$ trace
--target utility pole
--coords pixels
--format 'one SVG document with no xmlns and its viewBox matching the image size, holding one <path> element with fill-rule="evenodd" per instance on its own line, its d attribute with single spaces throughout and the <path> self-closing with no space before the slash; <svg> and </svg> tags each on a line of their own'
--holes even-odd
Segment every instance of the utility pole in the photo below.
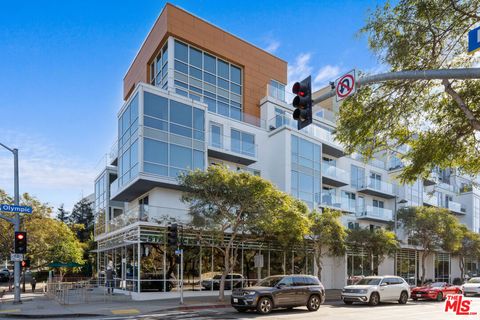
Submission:
<svg viewBox="0 0 480 320">
<path fill-rule="evenodd" d="M 0 142 L 0 145 L 9 151 L 13 153 L 14 157 L 14 205 L 19 206 L 20 199 L 19 192 L 19 179 L 18 156 L 18 148 L 11 149 Z M 20 261 L 14 261 L 14 304 L 18 304 L 22 303 L 20 295 Z M 5 217 L 0 214 L 0 217 L 14 224 L 14 231 L 16 232 L 20 231 L 20 216 L 19 212 L 15 212 L 15 216 L 13 219 Z"/>
<path fill-rule="evenodd" d="M 463 80 L 468 79 L 480 79 L 480 68 L 462 68 L 460 69 L 448 69 L 426 70 L 417 70 L 407 71 L 391 72 L 374 75 L 364 76 L 356 81 L 357 88 L 361 87 L 361 86 L 380 82 L 396 80 L 432 80 L 455 79 L 459 79 Z M 336 95 L 336 90 L 332 90 L 318 97 L 313 100 L 313 106 Z M 317 110 L 319 106 L 314 107 L 314 114 Z"/>
</svg>

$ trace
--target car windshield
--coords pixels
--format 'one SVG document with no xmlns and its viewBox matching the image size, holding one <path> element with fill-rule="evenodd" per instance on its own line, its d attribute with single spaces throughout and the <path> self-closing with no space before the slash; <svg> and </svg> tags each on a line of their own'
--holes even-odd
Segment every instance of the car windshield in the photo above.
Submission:
<svg viewBox="0 0 480 320">
<path fill-rule="evenodd" d="M 446 283 L 442 282 L 435 282 L 427 285 L 430 287 L 442 287 L 446 285 Z"/>
<path fill-rule="evenodd" d="M 480 278 L 473 278 L 467 281 L 469 282 L 466 283 L 480 283 Z"/>
<path fill-rule="evenodd" d="M 273 276 L 275 277 L 268 277 L 262 280 L 257 284 L 258 286 L 267 287 L 274 287 L 284 278 L 282 277 L 277 277 Z"/>
<path fill-rule="evenodd" d="M 364 278 L 360 280 L 354 285 L 379 285 L 382 279 L 380 278 Z"/>
</svg>

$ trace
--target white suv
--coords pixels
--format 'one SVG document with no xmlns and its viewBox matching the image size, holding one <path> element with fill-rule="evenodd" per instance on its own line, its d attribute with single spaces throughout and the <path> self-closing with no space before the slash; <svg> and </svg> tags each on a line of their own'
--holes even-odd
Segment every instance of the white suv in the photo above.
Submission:
<svg viewBox="0 0 480 320">
<path fill-rule="evenodd" d="M 397 301 L 401 304 L 406 304 L 410 296 L 410 288 L 407 282 L 403 278 L 396 276 L 370 276 L 359 280 L 356 284 L 347 286 L 342 291 L 341 297 L 345 304 L 351 304 L 354 302 L 358 302 L 367 303 L 373 306 L 378 305 L 380 301 Z"/>
</svg>

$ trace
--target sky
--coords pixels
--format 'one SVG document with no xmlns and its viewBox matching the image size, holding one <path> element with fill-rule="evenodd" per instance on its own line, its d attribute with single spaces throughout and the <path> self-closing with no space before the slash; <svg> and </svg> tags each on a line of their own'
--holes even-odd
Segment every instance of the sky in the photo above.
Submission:
<svg viewBox="0 0 480 320">
<path fill-rule="evenodd" d="M 94 180 L 106 162 L 106 155 L 114 143 L 117 130 L 117 113 L 122 105 L 122 83 L 124 75 L 165 4 L 165 1 L 91 1 L 53 1 L 5 1 L 0 12 L 0 142 L 10 147 L 19 149 L 20 169 L 20 193 L 27 192 L 57 209 L 62 202 L 67 210 L 71 210 L 75 202 L 94 192 Z M 383 69 L 369 50 L 366 37 L 357 33 L 364 24 L 369 12 L 382 2 L 366 0 L 336 1 L 227 1 L 185 0 L 172 3 L 259 47 L 272 53 L 288 62 L 289 82 L 300 80 L 311 74 L 316 89 L 353 68 L 373 73 Z M 13 155 L 0 147 L 0 188 L 13 195 Z"/>
</svg>

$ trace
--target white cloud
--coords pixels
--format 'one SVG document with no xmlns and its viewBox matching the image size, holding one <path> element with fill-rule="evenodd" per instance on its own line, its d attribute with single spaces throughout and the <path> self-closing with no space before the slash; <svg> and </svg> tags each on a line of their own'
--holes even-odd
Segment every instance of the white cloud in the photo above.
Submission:
<svg viewBox="0 0 480 320">
<path fill-rule="evenodd" d="M 268 45 L 263 49 L 266 51 L 273 54 L 273 53 L 277 52 L 276 51 L 279 47 L 280 46 L 280 42 L 276 40 L 272 39 L 268 39 L 267 41 Z"/>
<path fill-rule="evenodd" d="M 334 81 L 340 74 L 341 70 L 339 66 L 326 65 L 320 69 L 315 77 L 313 82 L 315 87 L 320 87 L 327 85 L 330 81 Z"/>
<path fill-rule="evenodd" d="M 71 209 L 74 203 L 80 199 L 82 195 L 86 196 L 93 192 L 93 180 L 98 172 L 92 162 L 74 158 L 59 150 L 41 138 L 35 137 L 30 137 L 17 132 L 2 132 L 1 142 L 11 148 L 15 147 L 19 149 L 19 169 L 20 193 L 28 192 L 43 202 L 47 202 L 56 207 L 63 202 L 67 209 Z M 4 189 L 13 196 L 13 154 L 0 147 L 0 188 Z"/>
</svg>

